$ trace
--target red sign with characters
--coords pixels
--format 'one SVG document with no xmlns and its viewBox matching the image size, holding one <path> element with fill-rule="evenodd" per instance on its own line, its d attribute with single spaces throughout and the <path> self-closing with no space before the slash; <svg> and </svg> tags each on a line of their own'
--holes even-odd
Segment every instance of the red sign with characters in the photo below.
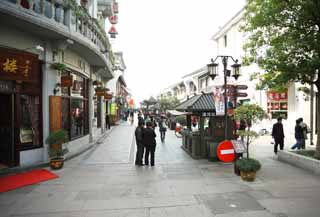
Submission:
<svg viewBox="0 0 320 217">
<path fill-rule="evenodd" d="M 226 141 L 221 142 L 218 147 L 217 150 L 217 155 L 220 160 L 224 162 L 231 162 L 235 160 L 235 153 L 233 145 L 231 141 L 227 140 L 224 140 Z"/>
</svg>

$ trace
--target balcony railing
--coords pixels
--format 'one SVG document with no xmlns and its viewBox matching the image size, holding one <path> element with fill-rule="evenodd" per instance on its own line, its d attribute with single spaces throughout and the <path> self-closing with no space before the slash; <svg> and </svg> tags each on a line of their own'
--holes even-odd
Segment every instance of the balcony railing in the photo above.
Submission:
<svg viewBox="0 0 320 217">
<path fill-rule="evenodd" d="M 78 5 L 75 0 L 69 0 L 65 1 L 61 0 L 4 0 L 10 3 L 14 4 L 21 8 L 23 8 L 29 12 L 38 14 L 60 25 L 64 26 L 70 31 L 79 33 L 86 38 L 96 45 L 98 50 L 103 52 L 106 57 L 110 61 L 113 66 L 114 62 L 114 58 L 110 43 L 104 29 L 102 28 L 97 19 L 91 17 L 86 9 Z M 105 51 L 109 51 L 106 54 Z"/>
</svg>

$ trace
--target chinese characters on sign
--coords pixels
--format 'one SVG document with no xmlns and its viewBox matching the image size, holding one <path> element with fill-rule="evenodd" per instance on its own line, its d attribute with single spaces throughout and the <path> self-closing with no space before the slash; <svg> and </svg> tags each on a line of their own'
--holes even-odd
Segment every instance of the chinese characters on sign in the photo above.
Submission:
<svg viewBox="0 0 320 217">
<path fill-rule="evenodd" d="M 215 116 L 215 112 L 203 112 L 202 115 L 204 117 L 214 117 Z"/>
<path fill-rule="evenodd" d="M 281 116 L 281 117 L 285 118 L 287 117 L 288 105 L 288 95 L 287 91 L 284 92 L 268 91 L 267 95 L 268 97 L 268 113 L 270 113 L 273 119 L 275 119 Z"/>
<path fill-rule="evenodd" d="M 11 80 L 32 81 L 37 80 L 37 73 L 39 72 L 38 61 L 38 56 L 30 53 L 24 52 L 17 50 L 0 48 L 0 75 L 3 80 Z"/>
</svg>

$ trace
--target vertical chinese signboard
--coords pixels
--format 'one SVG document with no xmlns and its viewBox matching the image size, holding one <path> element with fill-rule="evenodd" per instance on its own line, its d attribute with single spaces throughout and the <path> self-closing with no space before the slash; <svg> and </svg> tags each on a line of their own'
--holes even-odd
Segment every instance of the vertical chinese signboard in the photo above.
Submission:
<svg viewBox="0 0 320 217">
<path fill-rule="evenodd" d="M 39 70 L 39 67 L 38 56 L 30 53 L 24 52 L 17 50 L 0 48 L 0 74 L 1 80 L 17 80 L 27 82 L 34 82 L 38 80 L 39 78 L 38 74 Z"/>
<path fill-rule="evenodd" d="M 285 118 L 286 120 L 288 113 L 288 95 L 287 91 L 284 92 L 268 91 L 268 113 L 270 113 L 272 118 L 275 119 L 279 117 Z"/>
</svg>

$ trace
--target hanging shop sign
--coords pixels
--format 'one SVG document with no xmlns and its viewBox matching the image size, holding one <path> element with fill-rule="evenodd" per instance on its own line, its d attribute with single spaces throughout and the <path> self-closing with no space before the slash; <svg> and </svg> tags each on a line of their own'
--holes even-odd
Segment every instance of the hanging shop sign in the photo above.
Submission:
<svg viewBox="0 0 320 217">
<path fill-rule="evenodd" d="M 2 80 L 18 80 L 28 82 L 37 82 L 39 75 L 39 63 L 37 55 L 21 51 L 12 49 L 8 49 L 0 48 L 0 76 Z"/>
<path fill-rule="evenodd" d="M 95 94 L 98 96 L 104 96 L 106 93 L 106 89 L 104 88 L 96 88 L 95 90 Z"/>
<path fill-rule="evenodd" d="M 112 103 L 110 109 L 110 114 L 112 115 L 116 115 L 117 108 L 117 104 L 116 103 Z"/>
<path fill-rule="evenodd" d="M 73 86 L 73 76 L 65 75 L 67 76 L 61 76 L 61 86 L 64 87 L 69 87 Z"/>
<path fill-rule="evenodd" d="M 104 97 L 106 100 L 110 100 L 114 97 L 112 96 L 114 95 L 106 93 L 104 96 Z"/>
</svg>

